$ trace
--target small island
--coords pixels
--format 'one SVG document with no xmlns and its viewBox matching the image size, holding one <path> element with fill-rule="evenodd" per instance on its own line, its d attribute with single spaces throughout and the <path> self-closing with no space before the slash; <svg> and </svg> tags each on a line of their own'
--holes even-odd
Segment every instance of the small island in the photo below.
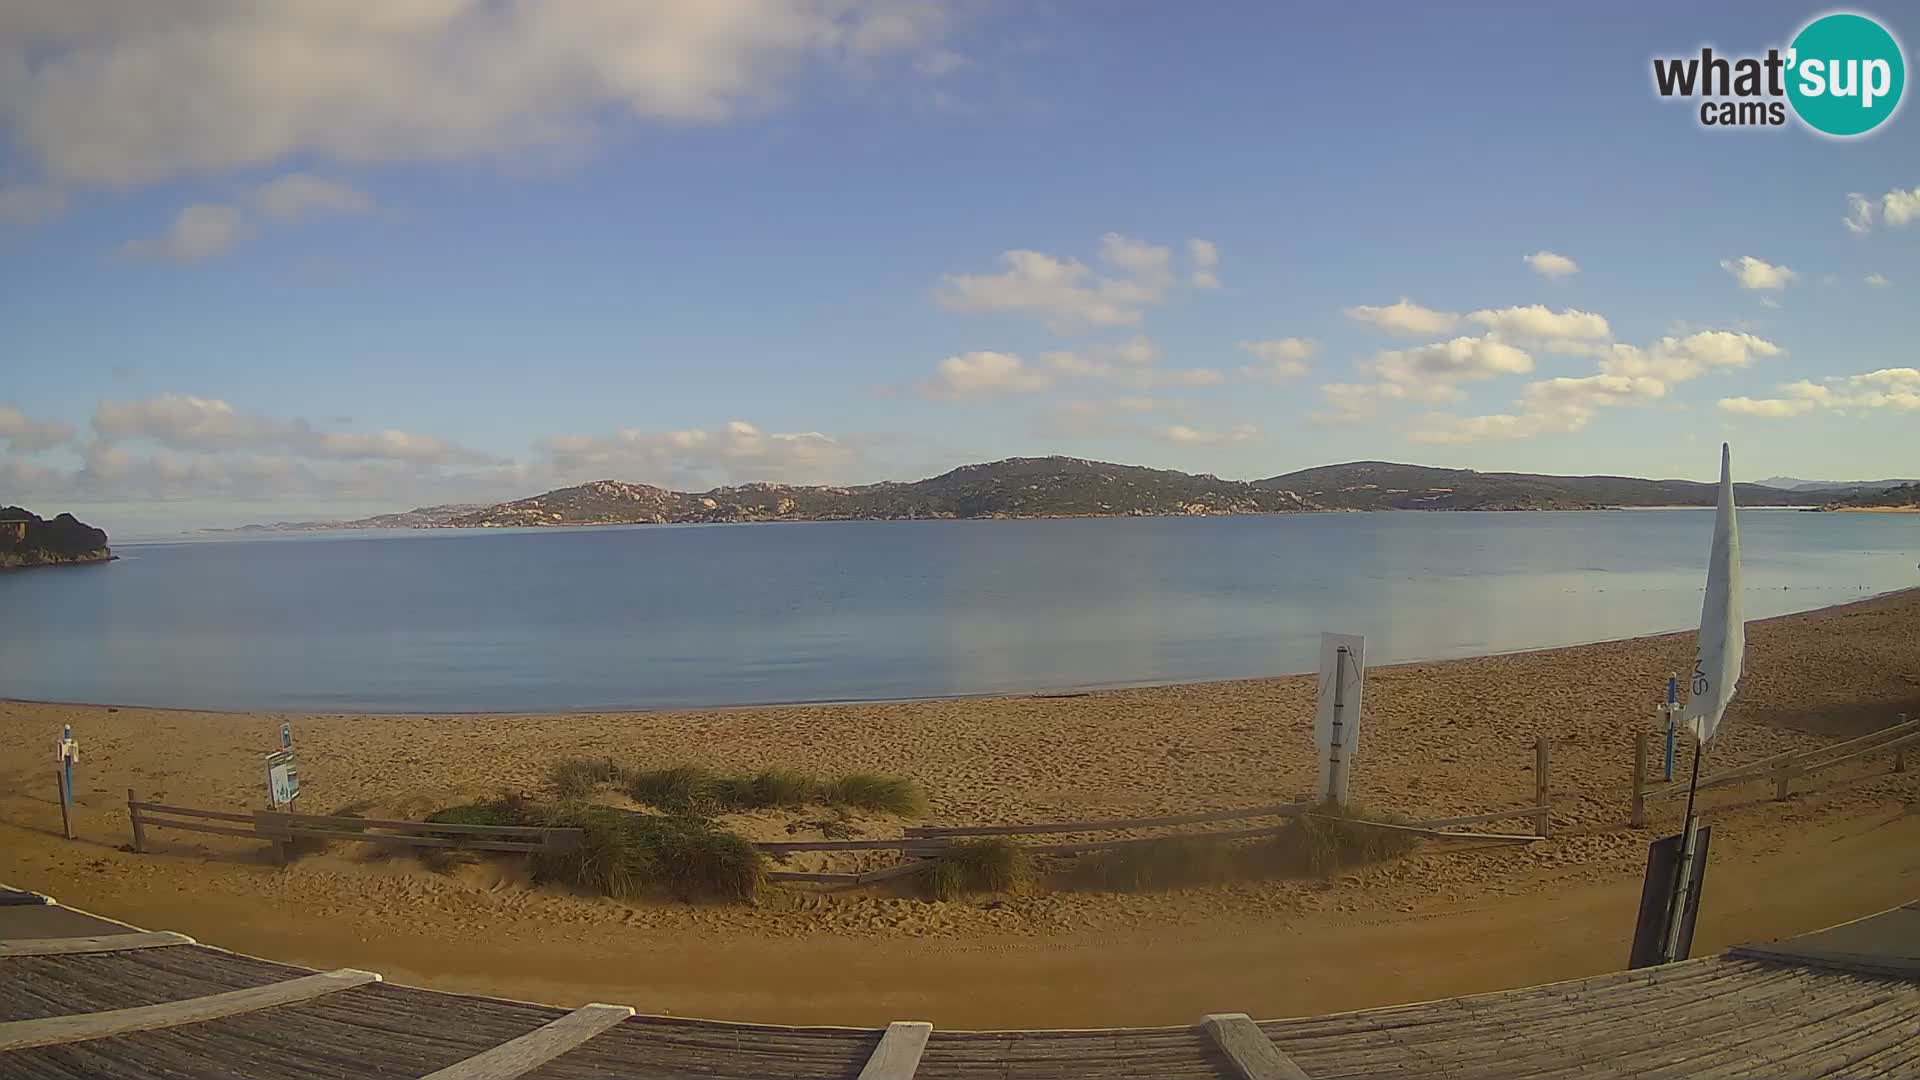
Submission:
<svg viewBox="0 0 1920 1080">
<path fill-rule="evenodd" d="M 0 570 L 45 566 L 105 562 L 114 559 L 105 532 L 81 522 L 68 513 L 62 513 L 51 520 L 46 520 L 18 506 L 0 506 Z"/>
</svg>

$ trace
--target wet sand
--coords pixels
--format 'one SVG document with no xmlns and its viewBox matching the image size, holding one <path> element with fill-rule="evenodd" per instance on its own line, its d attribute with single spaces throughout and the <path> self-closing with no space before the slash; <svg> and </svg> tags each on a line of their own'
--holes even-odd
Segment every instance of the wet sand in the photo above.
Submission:
<svg viewBox="0 0 1920 1080">
<path fill-rule="evenodd" d="M 264 799 L 259 755 L 276 746 L 281 719 L 294 722 L 308 812 L 368 799 L 386 811 L 415 813 L 505 788 L 538 790 L 547 762 L 580 753 L 648 765 L 695 762 L 726 768 L 868 769 L 913 775 L 930 789 L 932 823 L 1003 822 L 1214 809 L 1294 798 L 1313 786 L 1310 676 L 1036 697 L 664 713 L 405 717 L 213 713 L 0 702 L 0 878 L 114 917 L 297 963 L 379 969 L 395 980 L 561 1003 L 619 1000 L 650 1010 L 761 1021 L 871 1023 L 913 1014 L 950 1026 L 1055 1026 L 1185 1022 L 1204 1011 L 1300 1013 L 1491 989 L 1614 969 L 1624 960 L 1649 832 L 1624 829 L 1633 731 L 1652 726 L 1659 683 L 1691 662 L 1692 633 L 1371 671 L 1354 797 L 1411 816 L 1466 814 L 1530 802 L 1534 736 L 1552 738 L 1556 838 L 1524 847 L 1423 854 L 1328 881 L 1268 881 L 1133 896 L 1041 891 L 952 903 L 778 890 L 756 907 L 613 901 L 528 888 L 511 867 L 490 863 L 436 875 L 409 859 L 370 860 L 349 844 L 278 870 L 257 842 L 159 832 L 144 857 L 127 853 L 126 789 L 181 805 L 247 810 Z M 1714 793 L 1715 859 L 1697 949 L 1813 928 L 1920 897 L 1920 769 L 1894 775 L 1880 758 L 1810 779 L 1789 803 L 1772 803 L 1766 782 Z M 1708 767 L 1824 744 L 1920 712 L 1920 590 L 1750 624 L 1746 678 Z M 63 722 L 82 740 L 75 842 L 59 840 L 50 750 Z M 1657 803 L 1656 827 L 1670 827 L 1680 807 Z M 862 819 L 874 836 L 900 823 Z"/>
</svg>

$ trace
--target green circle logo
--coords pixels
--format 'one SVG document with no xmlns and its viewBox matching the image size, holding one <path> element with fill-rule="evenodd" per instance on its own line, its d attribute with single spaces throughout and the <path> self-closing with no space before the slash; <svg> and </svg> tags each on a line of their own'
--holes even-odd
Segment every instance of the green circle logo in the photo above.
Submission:
<svg viewBox="0 0 1920 1080">
<path fill-rule="evenodd" d="M 1900 46 L 1890 33 L 1870 18 L 1848 12 L 1826 15 L 1805 26 L 1794 39 L 1789 51 L 1787 96 L 1800 119 L 1814 129 L 1831 136 L 1846 137 L 1869 133 L 1897 110 L 1904 85 L 1904 61 Z"/>
</svg>

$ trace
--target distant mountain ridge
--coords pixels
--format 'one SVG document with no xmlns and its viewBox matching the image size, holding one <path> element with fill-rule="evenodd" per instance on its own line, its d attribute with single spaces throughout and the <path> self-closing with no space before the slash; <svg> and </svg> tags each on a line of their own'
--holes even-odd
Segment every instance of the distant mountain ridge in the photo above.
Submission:
<svg viewBox="0 0 1920 1080">
<path fill-rule="evenodd" d="M 245 531 L 351 528 L 471 528 L 608 524 L 1257 514 L 1337 510 L 1579 510 L 1657 506 L 1710 506 L 1715 500 L 1715 485 L 1696 481 L 1475 471 L 1373 461 L 1321 466 L 1251 481 L 1058 456 L 1009 459 L 965 466 L 919 481 L 842 486 L 748 483 L 689 493 L 641 483 L 599 480 L 493 505 L 449 504 L 346 522 L 285 522 L 270 526 L 247 526 Z M 1885 489 L 1871 485 L 1789 489 L 1758 484 L 1735 484 L 1736 498 L 1744 506 L 1819 506 L 1841 498 Z"/>
<path fill-rule="evenodd" d="M 1757 482 L 1761 485 L 1789 490 L 1846 489 L 1850 491 L 1877 490 L 1908 484 L 1920 484 L 1920 480 L 1910 478 L 1888 479 L 1872 481 L 1812 481 L 1792 477 L 1776 476 Z"/>
</svg>

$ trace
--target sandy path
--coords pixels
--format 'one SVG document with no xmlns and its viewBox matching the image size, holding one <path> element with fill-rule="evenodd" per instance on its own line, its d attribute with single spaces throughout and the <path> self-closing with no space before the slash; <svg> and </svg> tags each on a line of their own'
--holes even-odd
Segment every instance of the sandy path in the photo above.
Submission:
<svg viewBox="0 0 1920 1080">
<path fill-rule="evenodd" d="M 258 754 L 276 743 L 279 717 L 0 702 L 0 878 L 144 925 L 184 930 L 212 943 L 315 966 L 367 966 L 400 980 L 549 1001 L 622 1000 L 650 1010 L 767 1021 L 865 1023 L 916 1014 L 953 1027 L 1176 1023 L 1218 1008 L 1279 1015 L 1483 990 L 1613 969 L 1623 961 L 1648 833 L 1623 829 L 1631 731 L 1649 720 L 1657 679 L 1690 659 L 1691 635 L 1671 635 L 1526 654 L 1373 671 L 1355 793 L 1375 805 L 1416 814 L 1479 811 L 1529 800 L 1533 735 L 1553 738 L 1557 838 L 1526 848 L 1416 857 L 1330 882 L 1268 882 L 1141 896 L 1050 893 L 946 904 L 882 897 L 813 897 L 781 891 L 758 908 L 619 903 L 525 888 L 494 866 L 440 877 L 407 860 L 367 862 L 344 849 L 278 870 L 264 864 L 258 843 L 172 834 L 147 857 L 126 854 L 125 788 L 189 805 L 246 809 L 259 801 Z M 1311 786 L 1309 679 L 1287 678 L 1083 695 L 664 714 L 455 717 L 296 716 L 310 810 L 364 798 L 421 809 L 507 786 L 532 787 L 552 757 L 588 751 L 638 762 L 888 770 L 912 773 L 931 787 L 935 821 L 1026 820 L 1087 813 L 1180 811 L 1288 798 Z M 1891 776 L 1883 759 L 1817 781 L 1788 804 L 1771 803 L 1764 783 L 1719 794 L 1714 870 L 1698 947 L 1809 929 L 1920 897 L 1920 769 Z M 1920 592 L 1751 624 L 1749 674 L 1714 760 L 1729 763 L 1825 742 L 1920 709 Z M 73 722 L 84 747 L 75 843 L 58 841 L 49 750 L 62 721 Z"/>
</svg>

